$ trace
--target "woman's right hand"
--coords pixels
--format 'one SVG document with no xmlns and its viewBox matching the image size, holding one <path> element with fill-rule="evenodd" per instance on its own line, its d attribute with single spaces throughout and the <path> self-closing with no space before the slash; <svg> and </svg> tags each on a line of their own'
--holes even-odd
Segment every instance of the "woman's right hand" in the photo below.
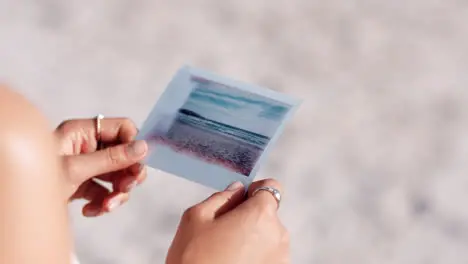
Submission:
<svg viewBox="0 0 468 264">
<path fill-rule="evenodd" d="M 177 233 L 169 250 L 166 262 L 168 264 L 260 264 L 284 264 L 289 263 L 289 239 L 287 231 L 280 221 L 277 214 L 278 204 L 272 194 L 266 191 L 259 191 L 253 197 L 251 192 L 260 187 L 272 187 L 281 191 L 280 185 L 272 179 L 255 182 L 250 186 L 248 194 L 249 198 L 244 202 L 244 187 L 239 182 L 237 186 L 232 186 L 225 191 L 216 193 L 203 202 L 188 209 L 183 216 Z"/>
</svg>

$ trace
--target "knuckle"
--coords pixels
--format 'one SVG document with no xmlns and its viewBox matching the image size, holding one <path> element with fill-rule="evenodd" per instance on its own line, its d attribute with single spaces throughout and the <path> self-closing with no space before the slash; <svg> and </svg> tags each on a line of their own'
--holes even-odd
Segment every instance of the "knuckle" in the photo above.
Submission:
<svg viewBox="0 0 468 264">
<path fill-rule="evenodd" d="M 135 124 L 131 119 L 127 118 L 123 118 L 119 125 L 119 128 L 122 129 L 127 129 L 135 133 L 138 131 L 136 126 Z"/>
<path fill-rule="evenodd" d="M 127 118 L 119 118 L 115 120 L 115 125 L 114 130 L 119 134 L 119 138 L 124 141 L 130 141 L 134 139 L 138 132 L 138 130 L 135 124 L 131 119 Z"/>
<path fill-rule="evenodd" d="M 266 205 L 262 204 L 260 204 L 257 208 L 260 215 L 266 218 L 270 216 L 271 214 L 271 212 Z"/>
<path fill-rule="evenodd" d="M 276 210 L 272 209 L 273 206 L 271 204 L 267 203 L 260 203 L 257 207 L 259 214 L 263 217 L 267 219 L 268 219 L 276 217 Z"/>
<path fill-rule="evenodd" d="M 203 214 L 203 209 L 200 205 L 196 205 L 187 209 L 184 213 L 182 218 L 184 222 L 190 222 L 195 221 L 201 218 Z"/>
<path fill-rule="evenodd" d="M 72 129 L 73 124 L 74 123 L 69 120 L 66 120 L 62 122 L 57 126 L 56 131 L 57 131 L 61 133 L 66 133 Z"/>
<path fill-rule="evenodd" d="M 68 178 L 73 179 L 77 174 L 79 169 L 75 162 L 73 162 L 73 158 L 71 157 L 65 157 L 62 161 L 62 165 L 68 177 Z"/>
<path fill-rule="evenodd" d="M 145 167 L 140 173 L 137 178 L 138 183 L 141 183 L 146 180 L 147 176 L 147 171 Z"/>
<path fill-rule="evenodd" d="M 220 201 L 222 200 L 224 202 L 229 202 L 232 198 L 233 197 L 223 192 L 217 192 L 212 195 L 211 195 L 209 199 L 212 200 L 212 199 L 216 200 L 220 200 Z"/>
<path fill-rule="evenodd" d="M 123 118 L 121 122 L 121 126 L 123 126 L 136 129 L 136 125 L 135 124 L 131 119 L 127 118 Z"/>
<path fill-rule="evenodd" d="M 116 148 L 107 148 L 106 150 L 105 148 L 109 162 L 114 165 L 122 163 L 125 159 L 125 154 L 124 154 Z"/>
<path fill-rule="evenodd" d="M 282 227 L 281 234 L 281 244 L 289 245 L 290 241 L 290 234 L 286 228 Z"/>
</svg>

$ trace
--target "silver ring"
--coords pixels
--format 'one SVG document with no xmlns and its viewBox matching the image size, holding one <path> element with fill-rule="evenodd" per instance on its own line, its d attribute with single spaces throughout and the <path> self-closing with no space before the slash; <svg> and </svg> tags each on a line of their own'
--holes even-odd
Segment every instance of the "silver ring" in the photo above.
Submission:
<svg viewBox="0 0 468 264">
<path fill-rule="evenodd" d="M 104 119 L 104 115 L 100 114 L 98 114 L 95 119 L 96 121 L 96 134 L 97 146 L 97 150 L 103 149 L 102 148 L 102 144 L 101 131 L 102 129 L 101 120 Z"/>
<path fill-rule="evenodd" d="M 259 187 L 253 191 L 252 196 L 255 196 L 257 192 L 262 191 L 266 191 L 272 194 L 272 195 L 275 199 L 277 202 L 279 208 L 281 200 L 281 195 L 280 191 L 274 188 L 270 187 Z"/>
</svg>

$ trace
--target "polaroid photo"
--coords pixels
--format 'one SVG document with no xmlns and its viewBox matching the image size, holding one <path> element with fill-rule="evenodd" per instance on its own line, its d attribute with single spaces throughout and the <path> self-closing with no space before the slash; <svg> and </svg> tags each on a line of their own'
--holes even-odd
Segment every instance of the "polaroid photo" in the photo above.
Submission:
<svg viewBox="0 0 468 264">
<path fill-rule="evenodd" d="M 300 101 L 283 94 L 267 89 L 231 80 L 206 71 L 188 66 L 184 66 L 176 74 L 153 108 L 143 125 L 137 138 L 147 140 L 150 150 L 145 161 L 146 165 L 187 179 L 218 190 L 224 189 L 230 184 L 236 181 L 241 181 L 245 186 L 249 186 L 253 180 L 261 164 L 264 160 L 282 131 L 285 124 L 299 105 Z"/>
</svg>

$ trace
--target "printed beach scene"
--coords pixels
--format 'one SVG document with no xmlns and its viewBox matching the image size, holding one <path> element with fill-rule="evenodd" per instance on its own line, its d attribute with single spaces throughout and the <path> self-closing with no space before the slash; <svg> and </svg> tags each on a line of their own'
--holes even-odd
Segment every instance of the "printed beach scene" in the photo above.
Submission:
<svg viewBox="0 0 468 264">
<path fill-rule="evenodd" d="M 157 122 L 153 126 L 145 138 L 151 142 L 169 147 L 173 151 L 222 167 L 245 176 L 249 176 L 256 163 L 285 117 L 291 106 L 264 96 L 195 76 L 191 76 L 190 80 L 191 90 L 185 102 L 175 113 L 158 118 Z"/>
</svg>

